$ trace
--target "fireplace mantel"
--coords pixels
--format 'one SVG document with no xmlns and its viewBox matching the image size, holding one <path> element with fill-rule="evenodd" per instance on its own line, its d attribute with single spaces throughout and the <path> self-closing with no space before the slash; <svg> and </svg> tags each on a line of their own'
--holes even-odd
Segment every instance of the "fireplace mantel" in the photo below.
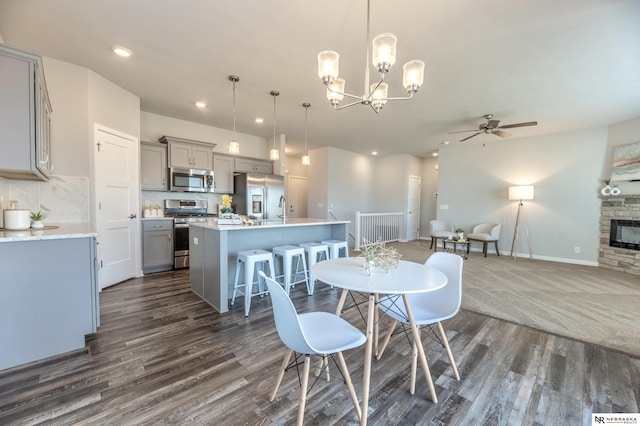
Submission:
<svg viewBox="0 0 640 426">
<path fill-rule="evenodd" d="M 630 195 L 608 196 L 601 197 L 600 241 L 599 256 L 598 261 L 600 267 L 617 270 L 636 275 L 640 275 L 640 252 L 636 250 L 614 247 L 609 246 L 609 239 L 612 219 L 625 220 L 640 220 L 640 194 L 634 194 Z"/>
</svg>

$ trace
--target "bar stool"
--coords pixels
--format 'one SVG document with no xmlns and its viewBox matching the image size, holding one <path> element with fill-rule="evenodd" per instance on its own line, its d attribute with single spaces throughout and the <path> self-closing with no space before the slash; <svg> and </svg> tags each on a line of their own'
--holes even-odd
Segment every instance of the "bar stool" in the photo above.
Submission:
<svg viewBox="0 0 640 426">
<path fill-rule="evenodd" d="M 327 245 L 329 249 L 330 258 L 333 259 L 341 257 L 349 257 L 349 254 L 347 241 L 337 240 L 324 240 L 320 242 Z M 342 249 L 344 249 L 344 256 L 340 256 L 342 252 Z"/>
<path fill-rule="evenodd" d="M 283 282 L 286 293 L 289 295 L 291 286 L 301 282 L 305 282 L 309 294 L 311 294 L 308 277 L 304 248 L 293 245 L 276 246 L 272 250 L 274 257 L 274 261 L 277 261 L 278 257 L 282 257 L 282 263 L 283 267 L 281 275 L 276 276 L 276 278 L 283 277 Z M 303 275 L 303 279 L 295 280 L 299 275 Z M 296 261 L 295 268 L 293 270 L 293 263 L 294 257 Z M 302 270 L 300 270 L 300 265 L 302 262 Z"/>
<path fill-rule="evenodd" d="M 308 294 L 313 295 L 314 288 L 315 284 L 315 278 L 310 271 L 311 266 L 317 262 L 320 261 L 329 259 L 329 254 L 328 245 L 316 242 L 307 242 L 299 244 L 304 250 L 307 255 L 308 260 L 307 260 L 309 280 L 309 284 L 308 288 L 309 290 Z"/>
<path fill-rule="evenodd" d="M 271 278 L 275 280 L 275 273 L 273 255 L 270 251 L 257 249 L 253 250 L 238 251 L 237 258 L 234 287 L 232 295 L 231 305 L 234 305 L 236 294 L 239 291 L 245 296 L 245 317 L 249 315 L 251 301 L 251 297 L 255 295 L 263 295 L 267 293 L 264 289 L 264 284 L 259 275 L 257 281 L 253 281 L 254 275 L 254 270 L 258 268 L 263 271 L 265 263 L 269 265 Z M 239 283 L 239 276 L 241 267 L 241 263 L 244 263 L 244 283 Z M 258 292 L 253 293 L 253 285 L 258 283 Z M 238 289 L 244 287 L 243 291 Z"/>
</svg>

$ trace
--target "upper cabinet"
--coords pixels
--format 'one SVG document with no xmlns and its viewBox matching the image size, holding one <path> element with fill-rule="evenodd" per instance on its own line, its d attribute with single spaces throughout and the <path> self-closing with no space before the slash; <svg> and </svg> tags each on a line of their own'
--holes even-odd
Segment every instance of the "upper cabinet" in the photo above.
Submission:
<svg viewBox="0 0 640 426">
<path fill-rule="evenodd" d="M 246 158 L 235 158 L 235 171 L 244 173 L 247 172 L 253 172 L 269 174 L 273 174 L 273 162 Z"/>
<path fill-rule="evenodd" d="M 50 141 L 51 107 L 47 91 L 41 59 L 39 56 L 5 46 L 0 43 L 0 177 L 25 180 L 47 180 L 53 168 L 50 153 Z"/>
<path fill-rule="evenodd" d="M 214 183 L 214 192 L 219 193 L 227 193 L 231 194 L 234 193 L 234 181 L 233 177 L 234 167 L 234 162 L 235 158 L 223 155 L 214 154 L 213 157 Z"/>
<path fill-rule="evenodd" d="M 208 170 L 213 170 L 213 152 L 214 144 L 167 136 L 163 136 L 160 141 L 168 144 L 168 149 L 169 167 Z"/>
<path fill-rule="evenodd" d="M 146 142 L 141 142 L 140 150 L 141 168 L 141 190 L 167 191 L 167 175 L 168 171 L 167 160 L 167 147 L 165 144 Z"/>
</svg>

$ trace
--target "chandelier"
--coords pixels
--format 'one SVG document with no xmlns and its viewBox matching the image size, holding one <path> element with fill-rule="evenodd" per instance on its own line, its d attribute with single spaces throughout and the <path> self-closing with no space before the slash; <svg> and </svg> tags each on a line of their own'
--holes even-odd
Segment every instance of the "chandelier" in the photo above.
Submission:
<svg viewBox="0 0 640 426">
<path fill-rule="evenodd" d="M 403 65 L 403 84 L 409 96 L 401 97 L 388 97 L 388 85 L 384 80 L 386 74 L 396 61 L 396 46 L 397 40 L 396 36 L 390 33 L 383 33 L 376 36 L 369 46 L 370 32 L 370 0 L 367 0 L 366 53 L 363 95 L 353 95 L 345 92 L 345 80 L 339 77 L 339 54 L 334 51 L 323 51 L 318 54 L 318 74 L 327 88 L 327 97 L 334 109 L 339 110 L 359 104 L 371 106 L 377 114 L 389 100 L 402 100 L 411 99 L 423 83 L 425 62 L 418 60 L 411 60 Z M 370 58 L 379 75 L 379 81 L 370 85 L 369 64 Z M 345 96 L 356 100 L 340 107 L 340 102 Z"/>
<path fill-rule="evenodd" d="M 240 150 L 240 146 L 236 138 L 236 93 L 235 95 L 236 84 L 239 80 L 239 77 L 236 75 L 229 75 L 228 78 L 232 83 L 233 89 L 233 139 L 229 144 L 228 149 L 229 153 L 234 154 L 239 154 Z"/>
</svg>

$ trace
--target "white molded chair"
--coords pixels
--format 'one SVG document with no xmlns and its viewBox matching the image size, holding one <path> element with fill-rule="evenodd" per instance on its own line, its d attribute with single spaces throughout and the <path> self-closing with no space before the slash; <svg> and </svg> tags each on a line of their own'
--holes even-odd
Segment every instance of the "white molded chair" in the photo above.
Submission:
<svg viewBox="0 0 640 426">
<path fill-rule="evenodd" d="M 277 377 L 274 390 L 270 397 L 270 402 L 274 400 L 285 372 L 289 368 L 298 366 L 300 357 L 304 356 L 304 366 L 301 381 L 301 387 L 297 421 L 297 425 L 302 425 L 303 421 L 309 375 L 311 363 L 311 355 L 317 355 L 322 357 L 322 364 L 317 367 L 328 375 L 326 360 L 327 355 L 335 361 L 333 354 L 337 356 L 337 366 L 344 379 L 359 419 L 361 412 L 357 398 L 342 352 L 363 345 L 366 341 L 365 335 L 356 328 L 343 319 L 334 314 L 327 312 L 313 312 L 297 314 L 294 306 L 283 288 L 274 280 L 266 276 L 261 270 L 259 275 L 266 281 L 272 301 L 275 324 L 279 337 L 288 348 Z M 290 363 L 291 355 L 295 353 L 294 360 Z M 316 380 L 320 377 L 319 373 Z"/>
<path fill-rule="evenodd" d="M 484 223 L 475 226 L 470 234 L 467 235 L 467 239 L 470 241 L 478 241 L 483 243 L 483 253 L 485 258 L 487 255 L 487 247 L 489 242 L 493 242 L 495 245 L 495 250 L 497 255 L 500 256 L 498 246 L 498 242 L 500 235 L 501 225 L 494 223 Z"/>
<path fill-rule="evenodd" d="M 462 278 L 463 258 L 453 253 L 438 252 L 431 255 L 424 264 L 427 266 L 432 267 L 444 273 L 448 280 L 446 285 L 438 290 L 425 293 L 407 295 L 414 318 L 415 323 L 419 326 L 436 324 L 440 337 L 441 342 L 444 346 L 451 364 L 452 369 L 457 380 L 460 378 L 454 358 L 441 322 L 456 315 L 460 309 L 462 294 Z M 405 307 L 402 299 L 396 296 L 390 296 L 382 299 L 379 305 L 381 310 L 394 320 L 383 342 L 377 358 L 380 359 L 398 323 L 409 324 Z M 411 367 L 411 394 L 415 394 L 415 387 L 417 363 L 417 351 L 414 345 Z"/>
<path fill-rule="evenodd" d="M 429 226 L 430 233 L 431 239 L 431 244 L 430 249 L 434 249 L 434 251 L 437 251 L 437 245 L 438 239 L 442 239 L 442 240 L 451 238 L 457 234 L 454 233 L 454 229 L 452 225 L 445 221 L 439 220 L 431 220 Z"/>
</svg>

